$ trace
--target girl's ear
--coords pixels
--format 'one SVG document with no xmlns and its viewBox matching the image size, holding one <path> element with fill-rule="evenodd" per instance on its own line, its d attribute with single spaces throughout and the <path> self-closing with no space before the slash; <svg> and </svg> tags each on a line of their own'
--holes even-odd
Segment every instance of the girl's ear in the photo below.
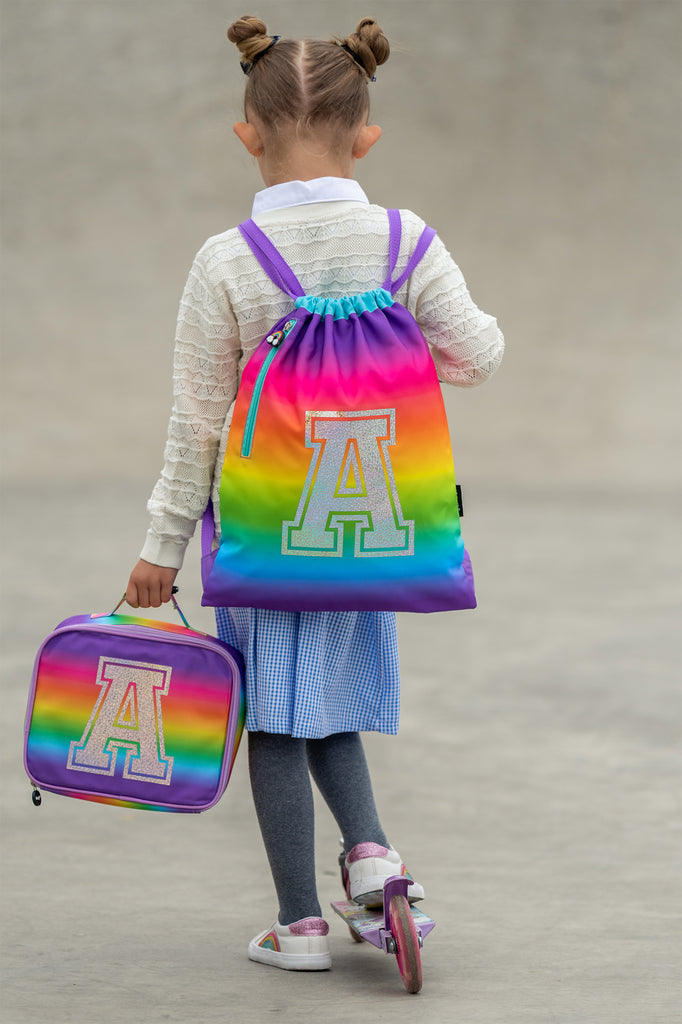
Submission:
<svg viewBox="0 0 682 1024">
<path fill-rule="evenodd" d="M 232 127 L 235 133 L 250 154 L 255 157 L 261 156 L 264 152 L 264 148 L 258 131 L 252 123 L 238 122 Z"/>
<path fill-rule="evenodd" d="M 380 138 L 382 131 L 380 127 L 375 125 L 365 125 L 358 132 L 353 142 L 352 156 L 357 159 L 363 158 Z"/>
</svg>

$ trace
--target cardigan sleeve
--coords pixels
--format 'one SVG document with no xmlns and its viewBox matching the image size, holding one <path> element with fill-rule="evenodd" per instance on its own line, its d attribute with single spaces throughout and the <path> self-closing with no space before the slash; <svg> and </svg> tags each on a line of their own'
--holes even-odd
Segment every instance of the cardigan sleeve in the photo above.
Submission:
<svg viewBox="0 0 682 1024">
<path fill-rule="evenodd" d="M 460 269 L 454 262 L 439 237 L 435 237 L 411 278 L 408 302 L 431 348 L 439 379 L 444 382 L 460 386 L 475 386 L 487 380 L 495 371 L 501 362 L 504 350 L 504 338 L 495 318 L 481 311 L 472 300 Z"/>
<path fill-rule="evenodd" d="M 209 499 L 221 435 L 228 411 L 235 397 L 238 385 L 240 346 L 237 324 L 225 289 L 221 284 L 219 269 L 208 244 L 195 257 L 180 303 L 174 353 L 174 402 L 169 425 L 162 471 L 147 506 L 152 521 L 140 557 L 156 565 L 180 568 L 186 547 Z"/>
</svg>

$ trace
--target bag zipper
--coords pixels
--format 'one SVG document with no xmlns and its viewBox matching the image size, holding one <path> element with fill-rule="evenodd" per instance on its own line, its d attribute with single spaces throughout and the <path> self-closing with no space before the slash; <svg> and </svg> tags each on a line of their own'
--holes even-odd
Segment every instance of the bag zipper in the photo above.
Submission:
<svg viewBox="0 0 682 1024">
<path fill-rule="evenodd" d="M 285 323 L 283 328 L 267 336 L 265 340 L 271 347 L 264 360 L 255 382 L 245 424 L 241 450 L 241 457 L 250 458 L 256 422 L 261 395 L 268 370 L 282 343 L 296 324 L 296 320 L 290 320 Z"/>
</svg>

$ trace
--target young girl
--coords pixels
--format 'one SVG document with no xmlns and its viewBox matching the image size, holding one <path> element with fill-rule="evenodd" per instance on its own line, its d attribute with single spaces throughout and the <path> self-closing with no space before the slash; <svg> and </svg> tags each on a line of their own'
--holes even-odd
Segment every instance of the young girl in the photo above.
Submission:
<svg viewBox="0 0 682 1024">
<path fill-rule="evenodd" d="M 286 969 L 319 970 L 331 967 L 327 924 L 322 917 L 315 881 L 312 775 L 342 832 L 350 897 L 368 906 L 381 904 L 383 882 L 389 876 L 407 871 L 379 823 L 359 731 L 398 732 L 399 682 L 395 614 L 383 612 L 291 612 L 238 608 L 216 609 L 218 636 L 241 650 L 246 664 L 249 770 L 255 806 L 279 901 L 278 920 L 249 943 L 249 958 Z M 229 27 L 228 38 L 237 45 L 246 76 L 245 121 L 234 125 L 239 139 L 256 160 L 266 188 L 256 194 L 252 214 L 311 295 L 341 297 L 380 287 L 388 264 L 388 223 L 386 210 L 370 203 L 354 177 L 355 164 L 380 139 L 380 128 L 368 124 L 368 84 L 389 55 L 389 44 L 376 22 L 365 18 L 343 42 L 290 40 L 268 35 L 261 20 L 247 15 Z M 188 541 L 211 496 L 218 510 L 218 487 L 233 403 L 243 368 L 269 329 L 291 309 L 291 300 L 268 279 L 236 228 L 210 238 L 195 257 L 180 307 L 174 362 L 174 401 L 163 471 L 150 500 L 151 528 L 126 590 L 129 605 L 144 608 L 167 602 Z M 395 296 L 414 315 L 429 343 L 440 380 L 468 387 L 492 375 L 502 357 L 503 339 L 495 320 L 474 306 L 461 274 L 437 237 L 416 269 Z M 401 211 L 403 230 L 397 272 L 405 267 L 425 224 L 413 212 Z M 417 882 L 409 888 L 411 900 L 424 897 Z"/>
</svg>

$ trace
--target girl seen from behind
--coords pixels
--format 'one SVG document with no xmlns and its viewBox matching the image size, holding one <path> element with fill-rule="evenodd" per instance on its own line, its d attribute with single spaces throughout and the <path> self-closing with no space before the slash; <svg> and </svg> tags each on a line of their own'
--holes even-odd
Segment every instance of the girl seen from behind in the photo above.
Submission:
<svg viewBox="0 0 682 1024">
<path fill-rule="evenodd" d="M 250 940 L 247 953 L 252 960 L 291 970 L 322 970 L 331 967 L 328 930 L 318 899 L 315 870 L 312 775 L 342 832 L 348 897 L 366 906 L 381 905 L 383 882 L 407 869 L 381 827 L 360 735 L 362 731 L 398 732 L 400 688 L 395 613 L 381 610 L 326 611 L 226 606 L 216 607 L 217 635 L 240 650 L 245 659 L 249 770 L 255 806 L 279 904 L 277 920 Z M 370 81 L 389 56 L 389 43 L 377 23 L 368 17 L 343 41 L 289 40 L 270 35 L 260 19 L 245 15 L 228 28 L 246 76 L 245 120 L 234 126 L 237 136 L 256 161 L 265 187 L 255 195 L 252 218 L 297 277 L 306 295 L 335 300 L 377 292 L 386 276 L 392 237 L 387 211 L 369 200 L 354 177 L 357 160 L 365 157 L 380 138 L 381 129 L 368 123 Z M 174 398 L 163 470 L 149 502 L 151 523 L 140 559 L 130 575 L 126 599 L 135 608 L 167 602 L 187 544 L 210 499 L 215 510 L 215 542 L 220 541 L 220 482 L 237 390 L 245 367 L 274 324 L 290 313 L 293 300 L 267 275 L 237 227 L 209 238 L 194 260 L 180 306 L 174 356 Z M 394 252 L 397 288 L 393 298 L 408 310 L 428 342 L 439 380 L 461 386 L 478 385 L 497 370 L 505 344 L 495 320 L 474 305 L 460 271 L 437 236 L 432 240 L 412 271 L 400 282 L 426 226 L 415 213 L 400 210 L 400 247 Z M 410 900 L 423 899 L 423 889 L 417 880 L 410 888 Z"/>
</svg>

